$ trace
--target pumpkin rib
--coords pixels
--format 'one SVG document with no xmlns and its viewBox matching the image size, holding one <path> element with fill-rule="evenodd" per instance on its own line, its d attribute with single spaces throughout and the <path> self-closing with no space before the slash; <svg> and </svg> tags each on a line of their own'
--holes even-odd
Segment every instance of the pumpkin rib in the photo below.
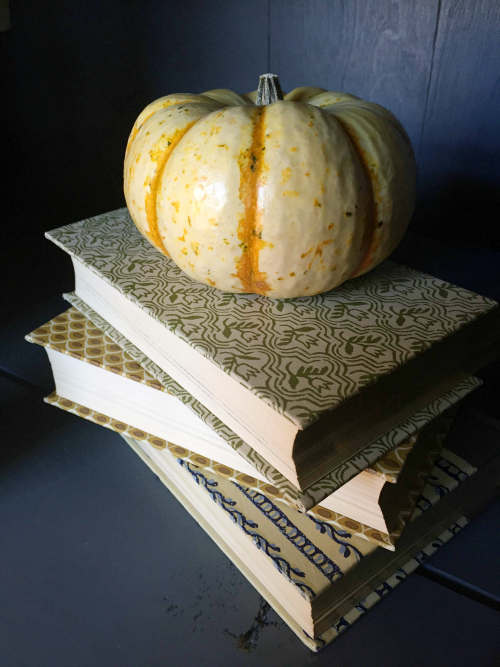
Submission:
<svg viewBox="0 0 500 667">
<path fill-rule="evenodd" d="M 370 103 L 365 100 L 359 100 L 363 103 L 358 103 L 352 106 L 364 109 L 368 111 L 381 120 L 388 122 L 399 134 L 408 148 L 411 154 L 413 155 L 413 146 L 410 138 L 403 126 L 396 116 L 389 110 L 375 103 Z"/>
<path fill-rule="evenodd" d="M 314 96 L 306 102 L 321 109 L 330 106 L 335 106 L 339 104 L 354 102 L 362 99 L 354 95 L 348 93 L 333 91 L 325 91 Z M 325 98 L 331 100 L 325 102 Z M 336 96 L 335 100 L 332 99 Z"/>
<path fill-rule="evenodd" d="M 378 182 L 374 182 L 375 175 L 372 173 L 367 164 L 365 151 L 359 145 L 357 141 L 357 137 L 345 123 L 332 114 L 347 136 L 353 147 L 363 169 L 367 177 L 371 193 L 366 222 L 361 252 L 361 258 L 354 270 L 346 280 L 352 279 L 367 268 L 372 256 L 372 252 L 376 249 L 374 245 L 377 220 L 377 209 L 376 192 L 378 188 Z"/>
<path fill-rule="evenodd" d="M 266 106 L 256 108 L 251 146 L 240 157 L 239 163 L 240 169 L 240 192 L 239 196 L 244 205 L 245 212 L 239 222 L 238 229 L 238 237 L 241 241 L 242 255 L 237 261 L 237 271 L 234 275 L 238 277 L 245 291 L 265 295 L 270 288 L 266 281 L 267 274 L 259 271 L 259 253 L 264 244 L 261 239 L 262 231 L 258 201 L 259 180 L 263 170 L 265 114 Z"/>
<path fill-rule="evenodd" d="M 159 112 L 166 108 L 170 108 L 182 104 L 187 104 L 209 102 L 215 103 L 216 101 L 209 98 L 205 99 L 198 99 L 204 96 L 187 93 L 182 94 L 173 94 L 160 98 L 149 105 L 141 112 L 135 123 L 129 136 L 128 142 L 126 147 L 125 156 L 126 157 L 137 134 L 146 121 Z M 142 118 L 143 115 L 148 109 L 152 110 Z"/>
<path fill-rule="evenodd" d="M 176 104 L 180 104 L 183 102 L 172 102 L 173 103 L 165 102 L 159 107 L 152 110 L 151 113 L 146 116 L 145 117 L 140 124 L 135 124 L 131 132 L 126 148 L 125 157 L 127 155 L 134 140 L 137 134 L 146 121 L 162 109 L 167 108 Z"/>
<path fill-rule="evenodd" d="M 256 102 L 258 90 L 257 89 L 255 90 L 241 95 L 243 98 L 248 100 L 251 104 L 255 104 Z"/>
<path fill-rule="evenodd" d="M 341 104 L 344 108 L 347 106 L 364 109 L 372 114 L 380 120 L 391 125 L 399 134 L 413 156 L 413 147 L 410 139 L 403 126 L 394 114 L 387 109 L 375 103 L 368 102 L 360 98 L 350 100 L 344 100 L 336 104 L 327 105 L 321 108 L 330 113 L 334 113 L 334 109 L 330 110 L 328 106 L 334 107 L 336 111 Z"/>
<path fill-rule="evenodd" d="M 284 100 L 294 102 L 309 103 L 310 100 L 322 93 L 329 92 L 325 89 L 320 87 L 310 86 L 306 86 L 302 87 L 298 87 L 292 90 L 288 93 L 284 95 Z"/>
<path fill-rule="evenodd" d="M 187 124 L 184 128 L 176 130 L 169 140 L 170 144 L 163 154 L 159 165 L 150 184 L 150 191 L 145 197 L 145 207 L 146 217 L 149 227 L 149 232 L 148 234 L 153 242 L 161 246 L 167 257 L 171 257 L 164 244 L 158 228 L 157 199 L 166 165 L 175 148 L 181 140 L 187 133 L 200 119 L 197 119 Z"/>
<path fill-rule="evenodd" d="M 200 95 L 207 98 L 211 101 L 216 101 L 225 107 L 245 105 L 247 103 L 246 99 L 239 94 L 229 89 L 211 89 L 200 94 Z"/>
<path fill-rule="evenodd" d="M 356 277 L 374 268 L 395 249 L 406 229 L 413 208 L 410 198 L 406 207 L 406 194 L 412 191 L 412 175 L 413 153 L 407 147 L 406 141 L 396 125 L 373 109 L 358 104 L 331 111 L 339 121 L 343 122 L 355 140 L 360 143 L 362 155 L 367 162 L 374 189 L 376 207 L 375 211 L 376 215 L 374 234 L 368 255 L 353 276 Z"/>
</svg>

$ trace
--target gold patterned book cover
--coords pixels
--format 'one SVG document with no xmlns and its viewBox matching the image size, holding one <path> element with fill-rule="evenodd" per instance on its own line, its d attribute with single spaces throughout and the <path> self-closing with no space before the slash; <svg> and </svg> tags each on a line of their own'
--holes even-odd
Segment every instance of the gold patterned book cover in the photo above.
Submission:
<svg viewBox="0 0 500 667">
<path fill-rule="evenodd" d="M 410 575 L 417 567 L 461 530 L 468 522 L 472 503 L 476 502 L 480 490 L 484 499 L 495 487 L 495 473 L 489 470 L 479 472 L 465 461 L 448 450 L 443 450 L 417 503 L 410 525 L 395 552 L 389 552 L 353 535 L 346 529 L 337 529 L 315 517 L 279 505 L 260 491 L 242 486 L 238 481 L 226 479 L 169 454 L 168 458 L 161 458 L 158 451 L 124 435 L 126 441 L 164 483 L 298 636 L 311 650 L 316 651 L 330 643 Z"/>
<path fill-rule="evenodd" d="M 125 208 L 49 232 L 46 236 L 73 257 L 76 279 L 76 294 L 151 359 L 298 488 L 303 489 L 316 482 L 392 428 L 445 393 L 487 361 L 498 333 L 492 324 L 497 304 L 493 301 L 410 268 L 386 261 L 370 272 L 321 295 L 277 301 L 254 294 L 227 294 L 192 280 L 167 258 L 160 255 L 139 233 Z"/>
<path fill-rule="evenodd" d="M 158 447 L 166 447 L 167 440 L 188 452 L 195 450 L 196 456 L 219 463 L 249 478 L 258 478 L 281 500 L 304 510 L 320 505 L 326 498 L 362 473 L 380 477 L 379 490 L 384 481 L 396 482 L 402 467 L 415 442 L 416 435 L 442 413 L 450 413 L 453 405 L 480 383 L 473 377 L 458 386 L 424 412 L 418 413 L 366 449 L 349 467 L 344 465 L 339 476 L 326 478 L 320 484 L 304 493 L 295 488 L 267 463 L 262 461 L 248 446 L 235 446 L 233 440 L 227 437 L 227 429 L 174 382 L 114 331 L 109 325 L 87 311 L 93 322 L 74 308 L 70 309 L 35 330 L 27 339 L 95 367 L 98 366 L 114 376 L 119 375 L 147 387 L 150 394 L 146 400 L 151 412 L 148 419 L 141 413 L 131 425 L 147 435 L 149 441 Z M 123 396 L 119 411 L 115 402 L 102 403 L 102 391 L 97 406 L 95 396 L 76 393 L 82 389 L 74 379 L 79 373 L 67 371 L 65 376 L 57 378 L 59 394 L 66 400 L 63 404 L 57 397 L 52 399 L 61 407 L 74 402 L 82 407 L 93 420 L 117 428 L 116 424 L 130 425 L 136 402 L 126 408 Z M 323 517 L 333 522 L 342 520 L 347 512 L 321 506 Z M 372 527 L 368 533 L 391 546 L 394 542 L 384 525 L 376 530 Z M 365 532 L 364 524 L 370 521 L 358 516 L 359 531 Z M 438 440 L 442 441 L 448 425 L 443 417 L 443 425 Z M 175 429 L 175 422 L 182 413 L 185 425 Z M 167 423 L 158 422 L 158 416 L 168 413 Z M 187 422 L 191 423 L 192 431 L 186 435 L 185 428 Z M 402 522 L 393 518 L 393 529 Z M 158 402 L 163 396 L 170 404 Z M 94 407 L 100 415 L 94 418 Z M 426 466 L 422 466 L 421 474 L 425 474 Z M 86 413 L 78 410 L 80 417 Z M 200 444 L 206 448 L 200 452 Z"/>
</svg>

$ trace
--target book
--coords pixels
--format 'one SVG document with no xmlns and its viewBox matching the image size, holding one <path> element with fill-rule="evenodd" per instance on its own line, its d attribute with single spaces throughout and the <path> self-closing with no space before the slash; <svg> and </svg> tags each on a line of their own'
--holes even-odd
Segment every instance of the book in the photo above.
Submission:
<svg viewBox="0 0 500 667">
<path fill-rule="evenodd" d="M 370 272 L 324 294 L 292 300 L 273 300 L 253 294 L 227 294 L 193 281 L 143 239 L 125 208 L 49 232 L 46 236 L 72 256 L 75 272 L 76 294 L 300 490 L 312 485 L 379 437 L 433 402 L 497 354 L 499 313 L 495 302 L 407 267 L 386 261 Z"/>
<path fill-rule="evenodd" d="M 65 298 L 78 309 L 79 313 L 72 316 L 76 319 L 85 316 L 96 328 L 86 330 L 83 322 L 74 322 L 75 329 L 81 327 L 87 337 L 95 335 L 104 334 L 113 341 L 114 346 L 109 348 L 114 357 L 120 348 L 125 351 L 127 362 L 121 369 L 113 362 L 112 372 L 122 372 L 125 376 L 132 375 L 148 385 L 174 396 L 234 449 L 243 458 L 269 481 L 291 505 L 303 510 L 312 508 L 360 472 L 394 449 L 406 439 L 410 438 L 434 418 L 450 408 L 481 384 L 479 379 L 471 377 L 461 382 L 454 388 L 385 434 L 363 450 L 325 476 L 318 482 L 302 490 L 294 486 L 262 457 L 239 438 L 228 426 L 224 424 L 150 359 L 86 304 L 74 294 L 64 294 Z M 44 331 L 42 326 L 27 338 L 33 342 L 46 343 L 46 334 L 50 329 Z M 77 358 L 81 357 L 78 346 L 73 345 L 66 352 Z M 57 349 L 62 349 L 56 337 L 62 332 L 54 331 L 54 344 Z M 147 376 L 137 375 L 137 370 L 141 366 Z M 135 367 L 130 366 L 135 361 Z"/>
<path fill-rule="evenodd" d="M 174 443 L 176 452 L 196 453 L 197 460 L 207 458 L 218 469 L 232 470 L 234 475 L 257 480 L 263 483 L 276 478 L 275 474 L 264 475 L 247 459 L 242 456 L 175 397 L 160 383 L 90 321 L 73 307 L 27 335 L 27 340 L 45 346 L 52 365 L 57 394 L 48 400 L 60 407 L 75 410 L 81 416 L 97 414 L 94 421 L 108 424 L 117 431 L 130 428 L 142 433 L 152 445 L 160 449 L 167 447 L 167 442 Z M 326 493 L 315 511 L 336 521 L 341 517 L 350 517 L 352 526 L 358 522 L 362 527 L 361 532 L 393 547 L 403 523 L 403 516 L 408 516 L 411 510 L 411 500 L 422 487 L 451 421 L 450 414 L 454 408 L 448 408 L 442 416 L 425 423 L 416 433 L 401 441 L 388 454 L 383 448 L 372 466 L 360 472 L 331 494 Z M 275 486 L 267 484 L 267 492 L 286 502 L 290 499 Z M 398 440 L 389 433 L 386 438 L 388 444 Z M 399 480 L 400 473 L 408 456 L 408 464 Z M 421 434 L 416 448 L 417 433 Z M 477 383 L 473 377 L 471 387 Z"/>
<path fill-rule="evenodd" d="M 469 378 L 426 408 L 418 412 L 363 450 L 361 454 L 352 458 L 316 484 L 303 491 L 295 488 L 277 471 L 245 443 L 240 440 L 223 424 L 149 359 L 105 321 L 74 295 L 65 295 L 81 312 L 71 309 L 29 335 L 28 340 L 62 351 L 77 359 L 86 359 L 95 365 L 99 356 L 92 352 L 83 355 L 84 341 L 98 341 L 109 354 L 104 356 L 104 367 L 175 397 L 209 427 L 228 444 L 258 472 L 277 488 L 287 501 L 300 509 L 310 509 L 366 468 L 394 449 L 406 439 L 410 438 L 436 417 L 459 401 L 482 383 L 476 378 Z M 69 335 L 72 340 L 68 345 L 64 345 L 64 338 Z M 179 441 L 181 433 L 177 429 L 174 440 Z M 125 352 L 122 358 L 120 348 Z M 176 406 L 177 413 L 182 407 Z"/>
<path fill-rule="evenodd" d="M 492 499 L 499 476 L 499 456 L 478 470 L 450 451 L 443 451 L 419 500 L 412 519 L 395 552 L 389 552 L 340 530 L 336 530 L 314 518 L 291 509 L 283 509 L 261 493 L 250 492 L 236 483 L 206 472 L 185 461 L 171 456 L 161 460 L 153 448 L 145 449 L 140 442 L 124 435 L 125 440 L 163 482 L 296 634 L 311 650 L 316 651 L 328 644 L 360 618 L 382 598 L 407 577 L 423 562 L 464 527 L 477 508 Z"/>
</svg>

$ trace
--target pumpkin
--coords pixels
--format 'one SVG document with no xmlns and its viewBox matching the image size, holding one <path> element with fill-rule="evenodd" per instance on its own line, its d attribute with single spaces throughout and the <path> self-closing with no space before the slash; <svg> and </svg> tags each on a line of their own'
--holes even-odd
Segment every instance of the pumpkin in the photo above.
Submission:
<svg viewBox="0 0 500 667">
<path fill-rule="evenodd" d="M 262 75 L 258 90 L 242 96 L 224 88 L 196 94 L 170 94 L 151 103 L 139 116 L 130 134 L 124 166 L 124 188 L 127 205 L 138 230 L 159 250 L 195 280 L 228 292 L 255 293 L 277 298 L 313 295 L 333 288 L 374 268 L 394 250 L 407 228 L 415 203 L 416 168 L 411 142 L 399 121 L 385 108 L 355 96 L 314 87 L 297 88 L 283 96 L 276 75 Z"/>
</svg>

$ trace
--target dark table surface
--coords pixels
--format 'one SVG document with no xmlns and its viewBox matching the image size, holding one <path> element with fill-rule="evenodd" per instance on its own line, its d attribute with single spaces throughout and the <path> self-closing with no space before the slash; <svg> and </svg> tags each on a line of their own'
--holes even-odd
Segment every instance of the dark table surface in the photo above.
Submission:
<svg viewBox="0 0 500 667">
<path fill-rule="evenodd" d="M 50 369 L 44 350 L 24 342 L 24 335 L 68 307 L 59 296 L 23 308 L 2 326 L 0 334 L 0 373 L 2 466 L 0 470 L 0 666 L 32 666 L 253 665 L 495 665 L 500 663 L 500 567 L 498 563 L 500 505 L 497 501 L 347 632 L 319 654 L 312 654 L 272 610 L 266 617 L 268 623 L 253 633 L 250 652 L 238 648 L 238 637 L 251 629 L 262 602 L 260 596 L 154 475 L 117 434 L 44 404 L 41 398 L 53 388 Z M 472 247 L 448 248 L 409 234 L 393 258 L 500 300 L 500 257 L 492 251 Z M 500 371 L 496 363 L 481 372 L 486 384 L 467 401 L 467 416 L 481 425 L 470 438 L 500 440 Z"/>
</svg>

